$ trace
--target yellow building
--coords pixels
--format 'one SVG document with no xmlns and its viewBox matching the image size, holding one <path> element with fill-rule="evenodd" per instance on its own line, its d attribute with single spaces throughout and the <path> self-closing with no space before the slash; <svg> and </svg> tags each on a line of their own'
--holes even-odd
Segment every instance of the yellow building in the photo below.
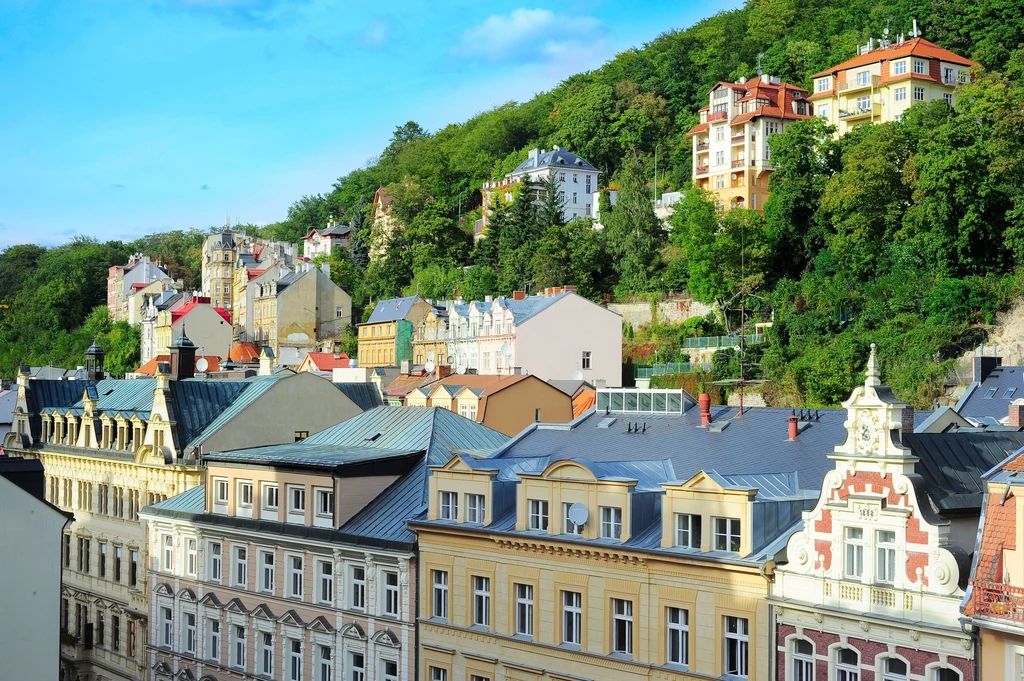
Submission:
<svg viewBox="0 0 1024 681">
<path fill-rule="evenodd" d="M 229 226 L 226 225 L 221 233 L 212 235 L 205 240 L 202 247 L 202 261 L 201 270 L 203 295 L 209 297 L 212 305 L 230 310 L 233 302 L 233 271 L 238 253 L 238 244 Z"/>
<path fill-rule="evenodd" d="M 427 301 L 417 296 L 378 301 L 369 319 L 358 327 L 358 359 L 361 367 L 383 367 L 400 366 L 400 362 L 413 360 L 413 329 L 434 309 Z"/>
<path fill-rule="evenodd" d="M 449 366 L 446 340 L 448 331 L 448 315 L 444 308 L 431 307 L 425 316 L 412 328 L 413 364 L 421 367 L 431 360 L 437 366 Z M 430 353 L 434 353 L 432 359 Z"/>
<path fill-rule="evenodd" d="M 717 409 L 704 428 L 691 398 L 681 391 L 599 391 L 600 404 L 617 403 L 618 410 L 599 410 L 568 425 L 536 424 L 488 459 L 466 453 L 431 471 L 427 518 L 409 524 L 418 533 L 420 552 L 420 678 L 441 681 L 481 678 L 502 681 L 771 678 L 774 621 L 766 599 L 775 555 L 813 500 L 813 489 L 828 469 L 825 443 L 843 437 L 842 414 L 828 413 L 792 440 L 785 438 L 788 411 L 753 408 L 734 421 L 735 410 Z"/>
<path fill-rule="evenodd" d="M 881 123 L 900 120 L 908 108 L 916 103 L 943 99 L 952 105 L 955 100 L 957 87 L 968 80 L 970 70 L 977 64 L 918 36 L 906 41 L 901 37 L 894 42 L 883 40 L 877 43 L 873 40 L 860 48 L 858 56 L 832 67 L 813 76 L 814 91 L 810 98 L 815 108 L 815 114 L 825 118 L 837 128 L 838 135 L 845 135 L 850 129 L 864 123 Z"/>
</svg>

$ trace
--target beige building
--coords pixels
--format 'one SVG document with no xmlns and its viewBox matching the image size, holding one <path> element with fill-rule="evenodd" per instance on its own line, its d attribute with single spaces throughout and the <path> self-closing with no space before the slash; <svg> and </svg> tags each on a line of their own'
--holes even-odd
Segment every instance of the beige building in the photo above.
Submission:
<svg viewBox="0 0 1024 681">
<path fill-rule="evenodd" d="M 379 187 L 373 199 L 370 217 L 371 221 L 370 239 L 368 254 L 371 261 L 383 258 L 386 254 L 392 238 L 395 233 L 404 229 L 397 216 L 392 213 L 394 196 L 386 187 Z"/>
<path fill-rule="evenodd" d="M 231 314 L 229 310 L 212 306 L 209 299 L 196 297 L 180 307 L 170 307 L 158 312 L 154 330 L 154 346 L 143 350 L 143 355 L 147 355 L 151 358 L 166 353 L 174 339 L 186 334 L 199 349 L 201 354 L 209 354 L 224 358 L 230 352 L 232 337 Z"/>
<path fill-rule="evenodd" d="M 279 366 L 299 366 L 306 354 L 322 346 L 324 340 L 341 338 L 351 321 L 352 305 L 350 295 L 333 282 L 327 274 L 315 266 L 311 265 L 301 271 L 288 273 L 276 278 L 258 277 L 249 284 L 254 289 L 251 309 L 253 334 L 252 341 L 272 349 Z"/>
<path fill-rule="evenodd" d="M 957 95 L 957 87 L 969 79 L 969 73 L 977 64 L 918 36 L 906 40 L 901 36 L 895 41 L 873 39 L 866 45 L 860 47 L 858 56 L 813 75 L 814 91 L 810 98 L 815 107 L 815 114 L 824 118 L 837 128 L 837 135 L 843 136 L 851 129 L 864 123 L 881 123 L 900 120 L 908 108 L 916 103 L 943 99 L 952 106 Z"/>
<path fill-rule="evenodd" d="M 423 510 L 428 465 L 448 461 L 457 449 L 491 450 L 507 441 L 506 437 L 443 410 L 381 406 L 294 444 L 208 454 L 205 485 L 142 511 L 149 523 L 151 627 L 148 663 L 151 679 L 205 678 L 232 679 L 268 678 L 291 681 L 351 679 L 394 681 L 416 678 L 418 593 L 415 536 L 404 524 Z"/>
<path fill-rule="evenodd" d="M 3 448 L 10 454 L 41 461 L 46 473 L 46 500 L 65 511 L 74 512 L 75 522 L 63 535 L 61 614 L 64 625 L 60 663 L 65 677 L 127 681 L 148 678 L 145 650 L 149 609 L 145 567 L 147 551 L 145 533 L 139 518 L 139 509 L 189 490 L 202 482 L 201 456 L 208 451 L 288 442 L 323 429 L 362 410 L 330 381 L 314 375 L 286 373 L 246 380 L 191 379 L 196 348 L 184 338 L 171 348 L 170 371 L 153 379 L 103 380 L 103 355 L 99 347 L 91 347 L 86 359 L 87 380 L 42 380 L 20 375 L 13 429 L 4 439 Z"/>
<path fill-rule="evenodd" d="M 110 318 L 114 321 L 127 321 L 132 324 L 138 324 L 141 310 L 140 300 L 132 298 L 145 288 L 150 291 L 180 287 L 181 282 L 174 282 L 164 267 L 141 254 L 133 254 L 125 266 L 111 266 L 108 271 L 107 288 L 107 305 Z M 154 289 L 151 285 L 158 283 L 162 284 Z"/>
<path fill-rule="evenodd" d="M 238 245 L 229 225 L 225 225 L 221 233 L 212 235 L 205 240 L 202 247 L 202 262 L 201 271 L 203 295 L 210 298 L 212 306 L 231 310 L 233 301 L 233 271 L 238 252 Z"/>
<path fill-rule="evenodd" d="M 265 268 L 236 266 L 235 273 L 233 295 L 234 307 L 232 311 L 233 337 L 235 343 L 250 342 L 255 338 L 254 310 L 253 304 L 257 296 L 263 291 L 265 286 L 280 279 L 291 271 L 280 262 L 272 262 Z"/>
<path fill-rule="evenodd" d="M 568 425 L 534 425 L 490 457 L 465 453 L 431 471 L 428 516 L 409 524 L 419 535 L 420 659 L 419 678 L 437 680 L 484 678 L 494 681 L 771 678 L 774 619 L 766 599 L 774 557 L 816 494 L 800 485 L 818 485 L 829 467 L 823 444 L 842 436 L 842 414 L 827 413 L 792 440 L 785 439 L 787 410 L 753 408 L 738 420 L 732 407 L 707 411 L 706 421 L 683 391 L 599 390 L 599 411 Z"/>
<path fill-rule="evenodd" d="M 432 406 L 447 409 L 511 437 L 517 435 L 533 422 L 567 423 L 573 419 L 572 397 L 533 375 L 490 376 L 470 375 L 453 375 L 410 391 L 406 399 L 405 406 Z"/>
</svg>

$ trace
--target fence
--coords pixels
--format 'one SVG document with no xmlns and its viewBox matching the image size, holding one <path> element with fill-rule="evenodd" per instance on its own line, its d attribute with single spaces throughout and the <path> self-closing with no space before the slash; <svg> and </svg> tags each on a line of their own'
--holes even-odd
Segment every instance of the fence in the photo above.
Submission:
<svg viewBox="0 0 1024 681">
<path fill-rule="evenodd" d="M 683 339 L 680 344 L 680 348 L 708 348 L 731 347 L 738 345 L 740 342 L 740 336 L 711 336 L 707 337 L 699 337 Z M 750 334 L 742 337 L 747 345 L 758 344 L 762 342 L 764 338 L 764 334 Z"/>
<path fill-rule="evenodd" d="M 648 379 L 654 376 L 684 373 L 707 372 L 711 371 L 711 363 L 705 363 L 679 362 L 677 363 L 662 363 L 651 365 L 634 367 L 634 377 L 638 379 Z"/>
</svg>

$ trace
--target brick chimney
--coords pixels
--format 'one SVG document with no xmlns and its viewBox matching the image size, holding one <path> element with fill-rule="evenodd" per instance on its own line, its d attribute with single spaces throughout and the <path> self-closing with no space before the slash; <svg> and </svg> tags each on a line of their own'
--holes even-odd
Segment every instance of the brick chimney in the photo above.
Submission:
<svg viewBox="0 0 1024 681">
<path fill-rule="evenodd" d="M 1019 398 L 1011 403 L 1009 407 L 1007 426 L 1014 428 L 1019 428 L 1024 426 L 1024 399 Z"/>
<path fill-rule="evenodd" d="M 797 439 L 799 432 L 799 417 L 794 413 L 788 417 L 788 439 L 793 440 Z"/>
<path fill-rule="evenodd" d="M 710 408 L 711 397 L 706 391 L 699 393 L 698 400 L 700 410 L 701 426 L 707 426 L 711 424 L 712 420 L 712 416 Z"/>
<path fill-rule="evenodd" d="M 913 434 L 915 425 L 915 411 L 913 405 L 907 405 L 902 409 L 901 418 L 901 428 L 902 436 L 904 437 L 909 434 Z M 904 438 L 904 443 L 906 442 Z"/>
<path fill-rule="evenodd" d="M 527 297 L 525 291 L 518 290 L 513 292 L 513 300 L 520 301 L 518 300 L 523 300 Z"/>
</svg>

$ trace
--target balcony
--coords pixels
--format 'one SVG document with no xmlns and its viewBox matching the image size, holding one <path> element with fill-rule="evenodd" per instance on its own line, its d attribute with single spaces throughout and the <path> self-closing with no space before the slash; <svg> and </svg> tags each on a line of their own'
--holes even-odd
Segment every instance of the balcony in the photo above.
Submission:
<svg viewBox="0 0 1024 681">
<path fill-rule="evenodd" d="M 745 135 L 741 133 L 742 134 L 731 136 L 731 144 L 735 145 L 736 144 L 742 144 L 745 140 Z"/>
<path fill-rule="evenodd" d="M 863 118 L 873 118 L 881 115 L 881 104 L 875 103 L 863 108 L 859 108 L 848 110 L 840 110 L 838 114 L 839 120 L 851 120 Z"/>
<path fill-rule="evenodd" d="M 838 92 L 851 92 L 863 89 L 867 89 L 873 87 L 878 87 L 880 84 L 880 76 L 871 76 L 867 79 L 860 82 L 856 81 L 850 82 L 846 81 L 838 83 Z"/>
<path fill-rule="evenodd" d="M 993 617 L 1024 625 L 1024 588 L 1007 585 L 998 582 L 975 580 L 972 601 L 976 615 Z"/>
<path fill-rule="evenodd" d="M 696 144 L 695 149 L 697 152 L 701 152 L 709 150 L 709 141 L 705 140 Z"/>
<path fill-rule="evenodd" d="M 739 159 L 731 161 L 731 167 L 735 169 L 736 168 L 742 168 L 746 167 L 746 159 Z"/>
<path fill-rule="evenodd" d="M 726 111 L 718 111 L 716 112 L 712 112 L 708 114 L 707 119 L 709 123 L 722 120 L 726 120 L 728 115 Z"/>
<path fill-rule="evenodd" d="M 697 166 L 695 172 L 696 177 L 706 176 L 709 171 L 709 166 Z"/>
</svg>

